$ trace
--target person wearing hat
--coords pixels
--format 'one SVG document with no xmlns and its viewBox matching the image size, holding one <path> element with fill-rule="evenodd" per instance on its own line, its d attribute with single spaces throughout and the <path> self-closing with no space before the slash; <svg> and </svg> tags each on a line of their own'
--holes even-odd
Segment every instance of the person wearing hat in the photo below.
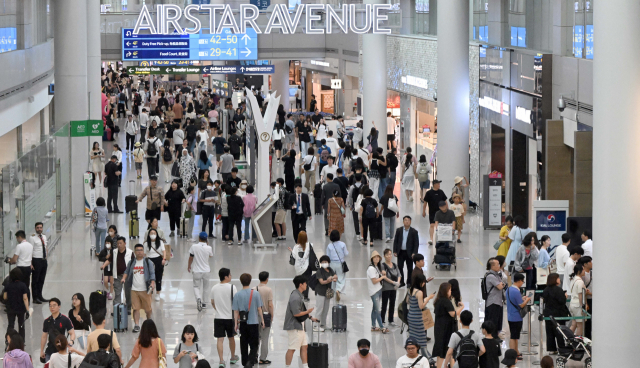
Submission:
<svg viewBox="0 0 640 368">
<path fill-rule="evenodd" d="M 144 150 L 140 147 L 143 145 L 139 142 L 135 142 L 135 148 L 133 151 L 133 156 L 137 175 L 137 179 L 141 179 L 142 177 L 142 166 L 144 161 L 144 157 L 145 155 Z"/>
<path fill-rule="evenodd" d="M 404 348 L 407 354 L 402 356 L 398 359 L 396 364 L 396 368 L 403 368 L 407 367 L 420 368 L 430 368 L 429 358 L 419 354 L 420 346 L 417 341 L 414 337 L 410 337 L 406 340 Z"/>
<path fill-rule="evenodd" d="M 207 307 L 206 306 L 207 294 L 209 290 L 209 276 L 210 272 L 209 259 L 213 257 L 212 247 L 207 243 L 208 235 L 206 232 L 199 232 L 199 242 L 192 245 L 189 251 L 188 272 L 192 272 L 194 292 L 197 304 L 198 312 Z"/>
<path fill-rule="evenodd" d="M 109 213 L 123 213 L 118 208 L 118 193 L 119 179 L 121 172 L 118 166 L 117 161 L 118 159 L 116 155 L 112 155 L 110 160 L 105 166 L 105 183 L 107 187 L 108 191 L 107 202 L 107 209 Z"/>
<path fill-rule="evenodd" d="M 148 227 L 151 228 L 151 222 L 154 218 L 160 220 L 162 211 L 164 213 L 164 204 L 165 204 L 163 191 L 157 184 L 158 176 L 152 175 L 149 179 L 149 185 L 142 191 L 140 195 L 136 201 L 138 203 L 148 196 L 147 203 L 145 215 L 145 219 L 149 225 Z"/>
<path fill-rule="evenodd" d="M 139 129 L 138 124 L 134 119 L 130 111 L 126 112 L 127 119 L 125 123 L 124 129 L 126 134 L 126 152 L 130 153 L 134 148 L 135 139 Z"/>
<path fill-rule="evenodd" d="M 509 368 L 512 367 L 516 367 L 516 363 L 518 355 L 517 351 L 513 349 L 509 349 L 505 351 L 504 356 L 504 357 L 501 363 L 505 365 L 505 366 Z"/>
<path fill-rule="evenodd" d="M 456 220 L 456 217 L 453 211 L 449 210 L 447 201 L 440 201 L 438 204 L 439 210 L 434 216 L 434 224 L 436 229 L 439 224 L 449 224 L 453 225 Z M 437 242 L 440 243 L 440 241 Z"/>
<path fill-rule="evenodd" d="M 426 218 L 427 205 L 429 209 L 429 215 L 430 228 L 429 230 L 430 236 L 429 245 L 433 244 L 432 242 L 434 231 L 436 227 L 435 220 L 435 216 L 438 211 L 440 202 L 448 200 L 446 194 L 440 189 L 440 185 L 441 181 L 436 179 L 432 183 L 432 187 L 426 194 L 424 198 L 423 207 L 423 211 L 422 216 Z"/>
<path fill-rule="evenodd" d="M 451 210 L 455 213 L 455 221 L 454 230 L 457 230 L 457 243 L 462 243 L 460 238 L 463 227 L 464 219 L 465 208 L 462 202 L 462 196 L 457 193 L 452 196 L 454 202 L 451 206 Z"/>
<path fill-rule="evenodd" d="M 370 352 L 370 348 L 371 344 L 369 340 L 365 339 L 361 339 L 357 341 L 358 351 L 350 355 L 348 359 L 348 368 L 382 368 L 382 366 L 379 357 L 374 354 Z"/>
<path fill-rule="evenodd" d="M 242 199 L 247 194 L 246 190 L 248 185 L 248 183 L 246 179 L 243 179 L 241 182 L 237 192 L 236 195 L 240 196 Z"/>
<path fill-rule="evenodd" d="M 367 270 L 367 281 L 368 291 L 373 304 L 371 314 L 371 322 L 372 324 L 371 331 L 376 332 L 380 331 L 385 334 L 389 332 L 388 328 L 384 328 L 381 316 L 381 308 L 382 280 L 391 283 L 395 282 L 386 277 L 386 271 L 382 271 L 382 258 L 378 252 L 374 250 L 371 254 L 370 260 L 371 262 Z M 379 324 L 379 328 L 375 326 L 376 322 Z"/>
</svg>

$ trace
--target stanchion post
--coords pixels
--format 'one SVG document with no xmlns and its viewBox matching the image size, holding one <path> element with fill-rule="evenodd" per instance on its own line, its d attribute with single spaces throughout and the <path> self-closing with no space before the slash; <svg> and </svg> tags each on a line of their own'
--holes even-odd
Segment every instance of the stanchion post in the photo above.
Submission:
<svg viewBox="0 0 640 368">
<path fill-rule="evenodd" d="M 532 337 L 532 333 L 531 314 L 532 308 L 530 308 L 528 314 L 527 313 L 528 325 L 528 342 L 526 343 L 522 343 L 522 346 L 527 346 L 527 351 L 520 354 L 524 355 L 538 355 L 538 353 L 534 352 L 531 351 L 531 347 L 535 345 L 531 341 Z"/>
</svg>

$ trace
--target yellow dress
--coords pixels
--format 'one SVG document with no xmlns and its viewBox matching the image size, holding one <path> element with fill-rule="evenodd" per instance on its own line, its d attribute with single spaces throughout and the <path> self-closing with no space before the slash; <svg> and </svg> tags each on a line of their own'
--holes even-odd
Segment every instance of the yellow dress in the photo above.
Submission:
<svg viewBox="0 0 640 368">
<path fill-rule="evenodd" d="M 509 249 L 510 249 L 511 239 L 508 237 L 510 230 L 506 225 L 501 228 L 499 235 L 501 237 L 505 237 L 508 239 L 502 243 L 499 248 L 497 254 L 498 256 L 503 255 L 506 259 Z"/>
</svg>

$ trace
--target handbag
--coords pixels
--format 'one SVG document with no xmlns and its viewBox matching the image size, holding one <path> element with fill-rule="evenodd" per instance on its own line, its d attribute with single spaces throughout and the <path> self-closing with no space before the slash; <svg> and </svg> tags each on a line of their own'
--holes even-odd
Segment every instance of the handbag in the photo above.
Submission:
<svg viewBox="0 0 640 368">
<path fill-rule="evenodd" d="M 335 249 L 335 245 L 332 241 L 332 247 L 333 245 L 335 252 L 336 250 L 336 255 L 338 255 L 338 257 L 341 263 L 342 267 L 343 274 L 349 272 L 349 268 L 345 260 L 344 262 L 339 255 L 336 248 Z"/>
<path fill-rule="evenodd" d="M 332 198 L 332 201 L 339 207 L 341 214 L 342 215 L 344 216 L 345 215 L 345 211 L 344 207 L 341 206 L 337 204 L 336 200 L 334 199 L 336 198 Z"/>
<path fill-rule="evenodd" d="M 246 322 L 248 321 L 249 313 L 252 301 L 253 290 L 251 290 L 250 294 L 250 298 L 248 307 L 247 311 L 239 311 L 239 322 Z"/>
<path fill-rule="evenodd" d="M 537 280 L 536 284 L 539 285 L 546 285 L 547 281 L 547 278 L 549 274 L 549 267 L 542 268 L 538 267 L 536 267 L 536 272 Z"/>
<path fill-rule="evenodd" d="M 393 198 L 389 198 L 387 209 L 395 213 L 398 213 L 399 211 L 399 210 L 395 196 Z"/>
<path fill-rule="evenodd" d="M 292 254 L 290 254 L 289 263 L 290 265 L 295 266 L 295 259 Z"/>
<path fill-rule="evenodd" d="M 332 299 L 333 298 L 335 293 L 333 289 L 329 288 L 328 287 L 325 293 L 325 297 L 328 299 Z"/>
<path fill-rule="evenodd" d="M 518 310 L 521 317 L 521 318 L 525 318 L 527 315 L 529 311 L 529 307 L 528 304 L 525 308 L 521 308 L 517 305 L 513 303 L 509 296 L 510 287 L 507 291 L 507 297 L 512 305 L 513 306 Z"/>
<path fill-rule="evenodd" d="M 500 247 L 503 242 L 501 239 L 499 239 L 494 243 L 493 247 L 495 250 L 499 250 Z"/>
<path fill-rule="evenodd" d="M 162 354 L 162 341 L 159 337 L 158 340 L 158 345 L 159 353 L 158 357 L 159 363 L 159 368 L 167 368 L 167 364 L 166 357 L 165 358 Z"/>
<path fill-rule="evenodd" d="M 424 325 L 424 329 L 426 330 L 434 326 L 435 322 L 432 315 L 430 310 L 426 308 L 422 310 L 422 320 Z"/>
</svg>

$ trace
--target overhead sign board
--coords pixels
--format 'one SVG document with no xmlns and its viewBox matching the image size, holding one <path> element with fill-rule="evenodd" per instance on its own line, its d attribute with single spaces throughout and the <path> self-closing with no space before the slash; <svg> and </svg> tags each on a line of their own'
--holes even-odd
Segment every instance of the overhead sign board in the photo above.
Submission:
<svg viewBox="0 0 640 368">
<path fill-rule="evenodd" d="M 70 135 L 72 137 L 103 136 L 103 132 L 104 126 L 102 120 L 81 120 L 79 121 L 70 121 L 71 130 Z"/>
<path fill-rule="evenodd" d="M 211 79 L 211 86 L 212 92 L 218 94 L 219 96 L 224 98 L 231 97 L 232 93 L 231 92 L 231 85 L 229 82 L 225 81 Z"/>
<path fill-rule="evenodd" d="M 250 4 L 255 6 L 260 10 L 265 10 L 270 6 L 271 2 L 270 0 L 250 0 Z"/>
<path fill-rule="evenodd" d="M 127 67 L 127 73 L 131 75 L 167 74 L 273 74 L 275 70 L 274 65 L 242 65 L 220 66 L 213 65 L 213 66 L 137 66 Z"/>
<path fill-rule="evenodd" d="M 135 34 L 133 28 L 122 28 L 122 61 L 174 61 L 179 60 L 183 61 L 206 60 L 256 60 L 258 53 L 256 31 L 251 28 L 246 28 L 245 33 L 239 34 L 234 33 L 228 28 L 222 29 L 220 34 L 214 34 L 202 33 L 202 28 L 198 34 L 180 34 L 176 32 L 167 35 L 157 34 Z"/>
</svg>

